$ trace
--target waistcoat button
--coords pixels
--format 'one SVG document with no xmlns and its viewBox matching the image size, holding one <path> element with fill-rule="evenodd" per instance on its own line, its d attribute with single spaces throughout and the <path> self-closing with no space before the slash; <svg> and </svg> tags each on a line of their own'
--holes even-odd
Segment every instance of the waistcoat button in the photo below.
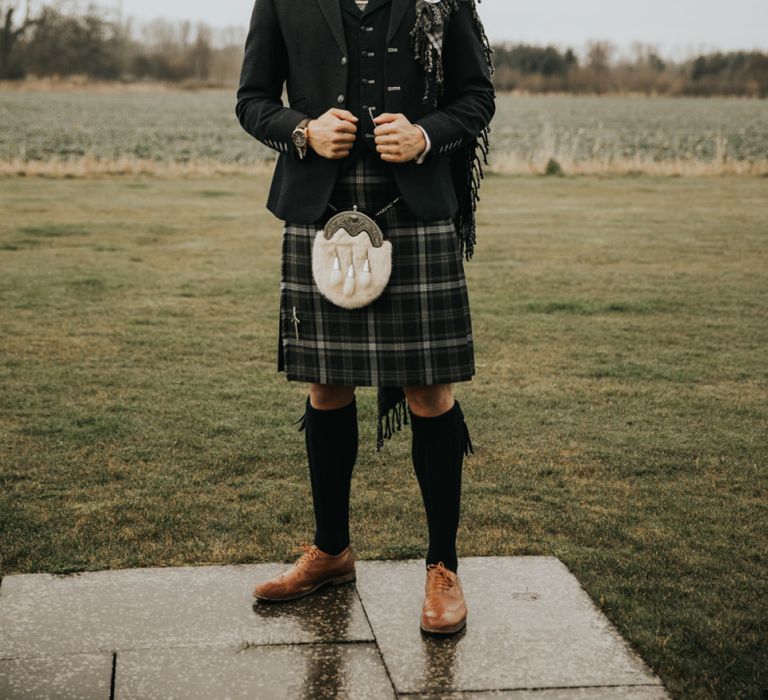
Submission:
<svg viewBox="0 0 768 700">
<path fill-rule="evenodd" d="M 339 103 L 343 103 L 344 101 L 344 96 L 343 94 L 339 94 L 337 97 L 337 102 Z"/>
<path fill-rule="evenodd" d="M 347 60 L 346 56 L 345 56 L 341 58 L 341 65 L 346 65 L 347 61 Z"/>
</svg>

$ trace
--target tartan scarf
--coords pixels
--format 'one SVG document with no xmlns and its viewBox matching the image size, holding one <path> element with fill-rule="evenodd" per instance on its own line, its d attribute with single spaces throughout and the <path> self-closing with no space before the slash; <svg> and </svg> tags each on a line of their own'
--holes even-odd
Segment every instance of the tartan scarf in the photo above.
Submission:
<svg viewBox="0 0 768 700">
<path fill-rule="evenodd" d="M 491 76 L 494 71 L 491 48 L 483 26 L 478 16 L 476 3 L 482 0 L 416 0 L 416 21 L 410 32 L 411 45 L 417 61 L 421 63 L 425 71 L 425 83 L 422 101 L 436 106 L 444 88 L 444 74 L 442 60 L 442 49 L 445 25 L 452 12 L 457 10 L 462 2 L 469 2 L 477 31 L 482 43 L 485 57 Z M 451 156 L 451 170 L 453 182 L 459 198 L 459 210 L 454 220 L 461 250 L 467 261 L 471 259 L 476 241 L 476 205 L 479 200 L 479 186 L 484 176 L 482 164 L 488 165 L 489 135 L 491 126 L 486 126 L 471 143 L 463 147 Z M 385 438 L 389 438 L 405 424 L 409 423 L 406 397 L 401 387 L 379 387 L 377 393 L 378 420 L 377 441 L 377 451 L 383 447 Z"/>
</svg>

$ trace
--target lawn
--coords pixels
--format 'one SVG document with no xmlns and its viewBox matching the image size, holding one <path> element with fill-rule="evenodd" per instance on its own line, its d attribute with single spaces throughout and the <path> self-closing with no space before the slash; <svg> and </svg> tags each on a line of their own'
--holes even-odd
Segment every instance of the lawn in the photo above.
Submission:
<svg viewBox="0 0 768 700">
<path fill-rule="evenodd" d="M 478 371 L 471 382 L 456 384 L 476 451 L 465 460 L 459 555 L 556 555 L 574 572 L 584 588 L 677 697 L 762 697 L 768 685 L 768 391 L 768 178 L 514 177 L 492 175 L 482 183 L 477 254 L 467 265 Z M 276 373 L 281 223 L 265 210 L 268 177 L 225 176 L 58 179 L 8 177 L 0 186 L 0 573 L 57 572 L 162 565 L 293 560 L 300 541 L 312 541 L 313 519 L 303 436 L 293 422 L 302 414 L 306 387 Z M 410 456 L 410 427 L 375 452 L 375 388 L 359 388 L 361 448 L 352 486 L 351 533 L 358 558 L 420 557 L 426 551 L 426 524 Z"/>
</svg>

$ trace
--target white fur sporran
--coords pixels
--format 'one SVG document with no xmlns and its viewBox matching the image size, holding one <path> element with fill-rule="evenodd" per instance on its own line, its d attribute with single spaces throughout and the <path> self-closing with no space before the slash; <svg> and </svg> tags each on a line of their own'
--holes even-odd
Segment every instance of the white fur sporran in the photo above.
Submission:
<svg viewBox="0 0 768 700">
<path fill-rule="evenodd" d="M 357 210 L 356 206 L 351 210 L 340 211 L 329 219 L 323 229 L 317 230 L 312 251 L 312 269 L 315 282 L 322 295 L 336 305 L 346 308 L 360 308 L 372 302 L 382 294 L 389 280 L 392 267 L 392 243 L 384 238 L 382 230 L 373 218 Z"/>
</svg>

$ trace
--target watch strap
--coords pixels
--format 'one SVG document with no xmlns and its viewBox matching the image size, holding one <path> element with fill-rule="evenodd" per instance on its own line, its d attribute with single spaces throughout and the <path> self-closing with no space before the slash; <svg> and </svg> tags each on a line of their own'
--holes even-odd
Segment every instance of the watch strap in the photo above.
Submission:
<svg viewBox="0 0 768 700">
<path fill-rule="evenodd" d="M 294 139 L 294 146 L 299 157 L 303 159 L 306 155 L 307 149 L 306 128 L 311 119 L 307 117 L 301 120 L 296 126 L 293 131 L 292 138 L 296 131 L 303 130 L 305 138 L 303 147 L 298 145 Z"/>
</svg>

